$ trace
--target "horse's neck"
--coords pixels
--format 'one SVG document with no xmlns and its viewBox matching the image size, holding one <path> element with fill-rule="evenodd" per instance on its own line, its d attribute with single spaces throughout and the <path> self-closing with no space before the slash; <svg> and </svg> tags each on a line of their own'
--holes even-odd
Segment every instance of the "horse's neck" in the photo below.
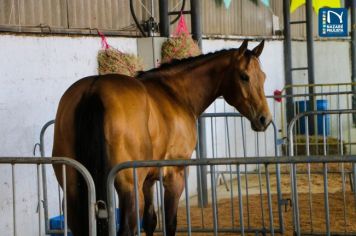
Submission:
<svg viewBox="0 0 356 236">
<path fill-rule="evenodd" d="M 222 94 L 220 89 L 223 77 L 231 62 L 229 57 L 221 55 L 217 55 L 216 58 L 210 58 L 196 66 L 190 66 L 189 70 L 179 71 L 174 74 L 169 74 L 168 77 L 163 79 L 163 82 L 173 90 L 177 97 L 179 99 L 185 103 L 193 112 L 196 117 L 200 116 L 203 111 L 218 97 Z"/>
</svg>

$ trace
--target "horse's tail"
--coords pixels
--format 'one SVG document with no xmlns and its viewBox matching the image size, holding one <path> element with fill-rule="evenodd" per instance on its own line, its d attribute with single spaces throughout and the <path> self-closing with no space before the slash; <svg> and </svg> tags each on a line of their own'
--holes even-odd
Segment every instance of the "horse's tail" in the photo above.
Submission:
<svg viewBox="0 0 356 236">
<path fill-rule="evenodd" d="M 97 200 L 102 200 L 106 202 L 106 182 L 105 177 L 107 173 L 107 156 L 105 144 L 104 123 L 104 118 L 105 108 L 99 94 L 94 92 L 86 92 L 82 97 L 75 110 L 74 127 L 75 125 L 75 152 L 77 160 L 85 166 L 92 176 L 95 184 L 97 196 Z M 86 188 L 84 183 L 84 179 L 80 178 L 79 189 L 78 195 L 79 199 L 86 199 L 82 205 L 80 214 L 82 220 L 87 219 L 88 213 L 87 197 Z M 108 226 L 106 220 L 98 220 L 97 231 L 99 235 L 108 235 Z"/>
</svg>

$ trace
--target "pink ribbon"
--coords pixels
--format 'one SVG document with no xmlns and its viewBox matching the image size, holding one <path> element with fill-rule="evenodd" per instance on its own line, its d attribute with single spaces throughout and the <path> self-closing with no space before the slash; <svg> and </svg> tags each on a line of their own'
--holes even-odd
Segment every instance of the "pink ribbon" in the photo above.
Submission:
<svg viewBox="0 0 356 236">
<path fill-rule="evenodd" d="M 175 31 L 174 35 L 177 36 L 181 35 L 183 33 L 189 34 L 189 32 L 186 24 L 185 19 L 182 13 L 181 13 L 178 23 L 177 27 Z"/>
<path fill-rule="evenodd" d="M 101 44 L 103 49 L 108 49 L 110 47 L 108 43 L 107 44 L 107 40 L 104 34 L 99 31 L 98 30 L 98 34 L 101 38 Z"/>
</svg>

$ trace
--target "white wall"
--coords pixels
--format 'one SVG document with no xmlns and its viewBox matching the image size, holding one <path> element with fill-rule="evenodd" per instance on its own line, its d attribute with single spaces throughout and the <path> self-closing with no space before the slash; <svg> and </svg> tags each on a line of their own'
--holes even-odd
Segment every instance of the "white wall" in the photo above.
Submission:
<svg viewBox="0 0 356 236">
<path fill-rule="evenodd" d="M 101 46 L 99 37 L 29 36 L 0 35 L 0 141 L 1 145 L 0 156 L 32 156 L 33 146 L 39 139 L 40 130 L 44 123 L 54 118 L 58 102 L 62 94 L 73 82 L 82 77 L 97 74 L 97 66 L 96 55 Z M 34 235 L 38 232 L 36 189 L 36 168 L 23 167 L 16 170 L 16 193 L 17 214 L 23 214 L 16 219 L 19 226 L 18 235 Z M 349 81 L 350 75 L 350 61 L 348 51 L 348 44 L 344 42 L 332 43 L 318 42 L 315 54 L 319 56 L 316 63 L 317 78 L 323 78 L 323 81 Z M 282 89 L 284 84 L 283 45 L 282 41 L 267 41 L 260 59 L 263 69 L 268 74 L 265 86 L 266 94 L 272 94 L 275 89 Z M 10 235 L 12 231 L 12 204 L 11 167 L 0 167 L 0 235 Z M 203 51 L 207 52 L 219 50 L 223 48 L 240 47 L 241 41 L 235 40 L 203 40 Z M 107 38 L 111 45 L 125 52 L 137 53 L 136 38 L 115 38 Z M 47 155 L 51 153 L 52 132 L 51 129 L 46 137 Z M 208 111 L 232 110 L 223 105 L 211 106 Z M 55 206 L 56 184 L 50 188 L 50 196 Z M 297 62 L 302 61 L 303 51 L 298 49 L 294 58 Z M 191 170 L 191 184 L 196 176 L 195 171 Z M 249 48 L 256 46 L 260 42 L 251 42 Z M 197 188 L 193 185 L 189 187 L 192 192 Z M 51 209 L 51 214 L 54 214 L 55 209 Z M 52 176 L 51 181 L 56 182 Z"/>
<path fill-rule="evenodd" d="M 0 35 L 0 141 L 1 145 L 0 156 L 32 156 L 33 145 L 39 141 L 40 129 L 44 123 L 54 118 L 59 99 L 66 89 L 74 82 L 82 77 L 97 74 L 97 64 L 96 55 L 101 46 L 100 37 L 51 37 Z M 31 167 L 23 168 L 16 168 L 16 194 L 18 235 L 38 235 L 37 208 L 35 168 Z M 12 202 L 11 171 L 10 167 L 1 167 L 0 172 L 0 235 L 12 235 Z M 108 38 L 109 44 L 123 51 L 136 54 L 136 39 L 122 38 Z M 47 136 L 47 155 L 51 154 L 50 149 L 52 137 L 51 132 Z M 49 190 L 50 197 L 56 196 L 57 185 L 52 185 Z M 55 197 L 52 205 L 55 205 Z"/>
<path fill-rule="evenodd" d="M 350 46 L 348 41 L 315 41 L 314 44 L 314 61 L 315 79 L 315 83 L 345 83 L 351 82 L 351 65 Z M 306 62 L 307 58 L 306 43 L 301 41 L 296 41 L 292 43 L 292 67 L 306 67 L 307 63 Z M 307 71 L 294 71 L 293 74 L 293 82 L 296 84 L 304 84 L 308 83 Z"/>
</svg>

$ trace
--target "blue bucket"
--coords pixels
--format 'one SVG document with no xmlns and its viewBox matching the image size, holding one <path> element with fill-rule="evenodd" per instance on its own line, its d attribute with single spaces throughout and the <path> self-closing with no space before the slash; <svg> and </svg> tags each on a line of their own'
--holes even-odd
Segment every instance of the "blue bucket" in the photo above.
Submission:
<svg viewBox="0 0 356 236">
<path fill-rule="evenodd" d="M 322 135 L 329 136 L 330 134 L 330 115 L 324 115 L 318 114 L 317 117 L 317 135 Z M 308 101 L 297 101 L 296 104 L 296 108 L 297 114 L 303 112 L 310 111 L 310 102 Z M 301 134 L 305 135 L 306 133 L 305 123 L 306 123 L 307 116 L 300 118 L 298 123 L 297 126 L 297 134 Z M 324 99 L 321 99 L 316 101 L 316 110 L 319 111 L 324 111 L 328 109 L 328 101 Z M 310 124 L 310 119 L 308 124 L 309 128 L 309 135 L 313 135 L 314 133 L 314 124 Z"/>
<path fill-rule="evenodd" d="M 59 215 L 52 218 L 50 218 L 49 223 L 50 230 L 63 230 L 64 228 L 64 217 L 63 215 Z M 49 235 L 53 236 L 62 236 L 65 234 L 63 233 L 56 233 L 52 234 Z M 68 231 L 68 236 L 72 236 L 73 235 L 69 232 Z"/>
<path fill-rule="evenodd" d="M 63 215 L 59 215 L 52 218 L 50 218 L 49 222 L 49 226 L 51 230 L 63 230 L 64 228 L 64 217 Z M 118 208 L 116 208 L 116 213 L 115 211 L 116 217 L 116 223 L 117 229 L 119 229 L 120 215 L 120 209 Z M 62 236 L 65 234 L 63 233 L 59 233 L 61 234 L 53 233 L 55 234 L 50 234 L 50 236 Z M 68 236 L 72 236 L 73 235 L 69 232 L 68 231 Z"/>
<path fill-rule="evenodd" d="M 64 219 L 63 215 L 59 215 L 52 218 L 50 218 L 49 223 L 50 229 L 53 230 L 63 230 L 64 228 Z M 117 207 L 115 212 L 116 216 L 116 226 L 118 232 L 120 225 L 120 209 L 118 208 Z M 62 232 L 61 234 L 50 234 L 50 236 L 63 236 Z M 69 232 L 68 231 L 68 236 L 72 236 L 73 235 Z M 141 219 L 141 229 L 142 227 L 143 222 Z"/>
</svg>

